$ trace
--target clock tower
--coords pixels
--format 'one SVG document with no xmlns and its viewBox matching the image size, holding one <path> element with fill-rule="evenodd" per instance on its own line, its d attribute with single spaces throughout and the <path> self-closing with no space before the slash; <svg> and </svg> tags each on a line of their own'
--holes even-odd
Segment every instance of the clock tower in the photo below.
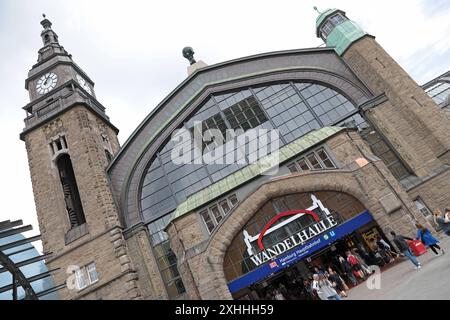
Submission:
<svg viewBox="0 0 450 320">
<path fill-rule="evenodd" d="M 113 198 L 105 168 L 119 148 L 117 136 L 118 130 L 110 121 L 103 106 L 96 98 L 93 81 L 73 60 L 71 55 L 61 46 L 57 34 L 51 29 L 52 23 L 44 16 L 41 35 L 44 46 L 38 51 L 38 61 L 31 69 L 25 82 L 25 88 L 29 91 L 30 102 L 23 108 L 26 112 L 25 127 L 20 136 L 26 145 L 34 196 L 44 251 L 52 253 L 52 258 L 46 261 L 50 269 L 58 269 L 54 276 L 55 280 L 58 284 L 66 282 L 67 288 L 60 292 L 61 298 L 66 299 L 136 299 L 141 297 L 136 273 L 130 260 L 127 246 L 123 237 L 120 215 Z"/>
</svg>

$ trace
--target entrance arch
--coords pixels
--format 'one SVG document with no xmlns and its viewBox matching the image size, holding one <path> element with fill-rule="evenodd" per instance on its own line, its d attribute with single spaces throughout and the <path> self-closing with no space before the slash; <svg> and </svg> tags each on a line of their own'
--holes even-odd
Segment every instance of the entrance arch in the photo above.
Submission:
<svg viewBox="0 0 450 320">
<path fill-rule="evenodd" d="M 379 208 L 371 208 L 370 204 L 357 179 L 354 176 L 352 171 L 341 171 L 311 172 L 292 175 L 275 179 L 262 185 L 242 202 L 226 219 L 218 229 L 212 234 L 206 250 L 203 256 L 202 267 L 204 274 L 199 282 L 200 295 L 202 299 L 232 299 L 232 296 L 228 288 L 224 268 L 224 261 L 226 253 L 233 240 L 247 223 L 262 206 L 271 199 L 286 195 L 298 193 L 308 193 L 323 191 L 334 191 L 347 194 L 355 198 L 368 210 L 373 212 Z"/>
</svg>

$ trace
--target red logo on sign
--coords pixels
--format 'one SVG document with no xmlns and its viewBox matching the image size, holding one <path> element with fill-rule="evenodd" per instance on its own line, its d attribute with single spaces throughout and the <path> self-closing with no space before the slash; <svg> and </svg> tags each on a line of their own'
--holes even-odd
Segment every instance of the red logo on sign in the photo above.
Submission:
<svg viewBox="0 0 450 320">
<path fill-rule="evenodd" d="M 262 240 L 265 234 L 270 227 L 277 221 L 281 218 L 287 216 L 295 215 L 300 214 L 307 214 L 312 216 L 316 222 L 320 221 L 316 213 L 312 211 L 308 210 L 291 210 L 293 211 L 289 211 L 278 214 L 267 223 L 260 234 L 258 240 L 258 245 L 262 252 L 264 250 L 264 246 L 262 242 Z"/>
</svg>

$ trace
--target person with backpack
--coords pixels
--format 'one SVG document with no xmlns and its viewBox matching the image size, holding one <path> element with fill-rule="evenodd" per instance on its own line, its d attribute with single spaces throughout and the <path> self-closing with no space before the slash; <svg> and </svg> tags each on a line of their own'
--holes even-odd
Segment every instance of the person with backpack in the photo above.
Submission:
<svg viewBox="0 0 450 320">
<path fill-rule="evenodd" d="M 429 247 L 435 254 L 435 255 L 439 255 L 439 252 L 436 250 L 441 250 L 441 254 L 445 254 L 445 251 L 438 245 L 439 241 L 439 240 L 434 237 L 429 230 L 420 224 L 416 224 L 417 232 L 416 236 L 416 240 L 420 240 L 424 245 Z"/>
<path fill-rule="evenodd" d="M 392 230 L 390 234 L 393 236 L 393 241 L 398 248 L 400 252 L 402 252 L 405 256 L 409 258 L 412 263 L 414 264 L 416 269 L 420 269 L 421 265 L 412 252 L 407 242 L 405 241 L 408 240 L 413 241 L 413 239 L 405 236 L 399 235 L 398 235 L 393 231 Z"/>
</svg>

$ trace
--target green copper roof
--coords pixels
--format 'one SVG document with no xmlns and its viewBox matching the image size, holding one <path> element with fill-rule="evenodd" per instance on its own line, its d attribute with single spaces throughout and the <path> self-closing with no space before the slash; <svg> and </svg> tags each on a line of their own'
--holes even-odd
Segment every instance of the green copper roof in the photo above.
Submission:
<svg viewBox="0 0 450 320">
<path fill-rule="evenodd" d="M 349 20 L 348 20 L 335 27 L 331 33 L 328 36 L 326 40 L 326 45 L 330 47 L 335 47 L 336 52 L 341 56 L 352 43 L 368 34 L 360 28 L 357 24 Z"/>
<path fill-rule="evenodd" d="M 187 198 L 184 202 L 180 204 L 171 216 L 171 221 L 197 208 L 239 186 L 269 170 L 271 168 L 267 164 L 277 165 L 296 156 L 311 147 L 320 143 L 344 129 L 340 127 L 325 127 L 309 133 L 294 141 L 284 146 L 279 149 L 279 159 L 270 155 L 262 158 L 255 163 L 247 166 Z"/>
</svg>

